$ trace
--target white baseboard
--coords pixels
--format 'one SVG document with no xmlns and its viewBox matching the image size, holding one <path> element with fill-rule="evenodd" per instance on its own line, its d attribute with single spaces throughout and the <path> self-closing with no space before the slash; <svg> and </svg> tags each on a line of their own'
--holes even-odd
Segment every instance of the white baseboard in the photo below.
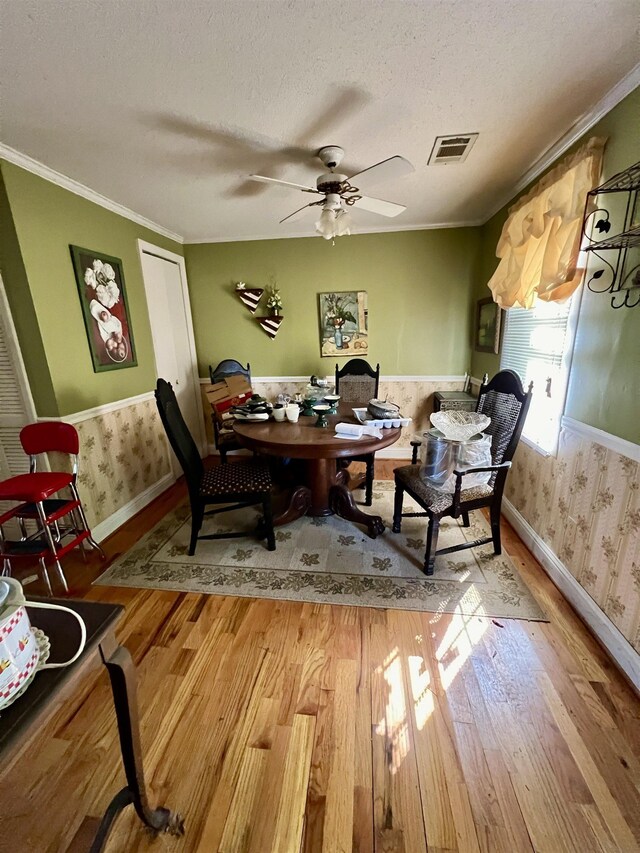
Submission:
<svg viewBox="0 0 640 853">
<path fill-rule="evenodd" d="M 573 576 L 553 551 L 523 517 L 508 499 L 503 498 L 504 515 L 551 579 L 592 631 L 636 689 L 640 694 L 640 656 L 602 610 Z"/>
<path fill-rule="evenodd" d="M 101 542 L 168 488 L 175 480 L 173 474 L 169 473 L 143 491 L 103 521 L 92 528 L 92 535 L 96 541 Z"/>
</svg>

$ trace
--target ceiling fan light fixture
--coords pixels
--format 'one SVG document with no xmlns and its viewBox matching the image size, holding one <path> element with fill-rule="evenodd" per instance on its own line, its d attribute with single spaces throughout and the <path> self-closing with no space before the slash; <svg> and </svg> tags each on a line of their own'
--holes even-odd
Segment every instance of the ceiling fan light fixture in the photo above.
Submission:
<svg viewBox="0 0 640 853">
<path fill-rule="evenodd" d="M 325 206 L 322 210 L 319 220 L 315 224 L 316 231 L 325 239 L 329 240 L 334 237 L 335 217 L 335 211 Z"/>
<path fill-rule="evenodd" d="M 352 222 L 350 214 L 344 209 L 342 209 L 336 213 L 334 231 L 335 236 L 347 236 L 351 234 L 351 226 Z"/>
</svg>

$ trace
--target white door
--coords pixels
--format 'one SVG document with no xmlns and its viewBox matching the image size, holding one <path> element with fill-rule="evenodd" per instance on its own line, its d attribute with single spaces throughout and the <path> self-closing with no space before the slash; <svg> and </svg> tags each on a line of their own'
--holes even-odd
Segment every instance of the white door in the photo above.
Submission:
<svg viewBox="0 0 640 853">
<path fill-rule="evenodd" d="M 0 480 L 28 472 L 29 468 L 28 458 L 22 448 L 19 438 L 20 431 L 23 426 L 36 420 L 36 414 L 24 365 L 3 284 L 0 277 Z M 11 503 L 0 502 L 0 514 L 10 507 Z M 10 535 L 14 535 L 15 531 L 7 528 L 5 532 Z"/>
<path fill-rule="evenodd" d="M 190 308 L 184 263 L 181 257 L 139 241 L 141 261 L 154 347 L 157 376 L 165 379 L 172 384 L 184 419 L 201 453 L 204 445 L 203 414 Z M 173 469 L 177 477 L 182 472 L 175 456 L 171 454 Z"/>
</svg>

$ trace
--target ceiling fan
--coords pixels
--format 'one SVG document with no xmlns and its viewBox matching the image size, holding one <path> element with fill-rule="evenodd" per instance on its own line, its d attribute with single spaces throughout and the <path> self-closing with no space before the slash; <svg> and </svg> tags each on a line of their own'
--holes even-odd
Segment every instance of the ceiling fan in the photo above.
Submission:
<svg viewBox="0 0 640 853">
<path fill-rule="evenodd" d="M 355 205 L 361 209 L 388 217 L 394 217 L 406 210 L 405 206 L 365 195 L 361 192 L 377 182 L 401 177 L 414 171 L 412 164 L 401 156 L 391 157 L 349 177 L 334 171 L 340 164 L 344 155 L 344 150 L 337 146 L 325 146 L 318 151 L 317 156 L 329 171 L 317 177 L 316 188 L 255 174 L 248 176 L 253 180 L 262 182 L 279 184 L 322 196 L 319 200 L 310 202 L 282 219 L 280 223 L 296 218 L 317 205 L 322 208 L 319 220 L 315 224 L 317 231 L 327 240 L 350 233 L 351 221 L 347 210 Z"/>
</svg>

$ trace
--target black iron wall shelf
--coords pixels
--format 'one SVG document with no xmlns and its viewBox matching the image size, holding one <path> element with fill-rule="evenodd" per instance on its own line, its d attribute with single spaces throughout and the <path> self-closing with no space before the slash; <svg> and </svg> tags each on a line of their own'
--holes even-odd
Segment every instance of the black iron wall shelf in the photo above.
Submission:
<svg viewBox="0 0 640 853">
<path fill-rule="evenodd" d="M 640 247 L 640 211 L 638 207 L 638 196 L 640 189 L 640 161 L 592 190 L 588 194 L 583 225 L 583 234 L 587 244 L 583 249 L 600 262 L 591 274 L 587 269 L 587 287 L 595 293 L 610 293 L 612 308 L 640 306 L 640 260 L 629 257 L 629 252 Z M 620 204 L 620 209 L 611 217 L 609 208 L 598 207 L 599 197 L 612 194 L 627 194 Z M 608 236 L 612 226 L 612 217 L 616 222 L 622 220 L 622 228 L 618 233 Z M 616 252 L 616 256 L 610 259 L 602 256 L 599 252 Z M 596 231 L 602 239 L 593 238 Z"/>
</svg>

